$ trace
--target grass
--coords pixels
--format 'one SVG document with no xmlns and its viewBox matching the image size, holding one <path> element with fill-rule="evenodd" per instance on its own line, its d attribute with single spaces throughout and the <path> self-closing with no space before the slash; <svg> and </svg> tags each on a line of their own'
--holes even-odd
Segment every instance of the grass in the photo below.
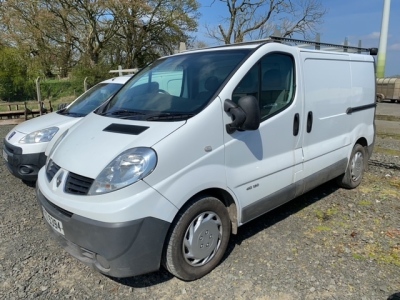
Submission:
<svg viewBox="0 0 400 300">
<path fill-rule="evenodd" d="M 377 136 L 383 139 L 390 138 L 388 139 L 400 140 L 400 134 L 395 133 L 391 133 L 383 132 L 378 131 L 377 134 Z"/>
<path fill-rule="evenodd" d="M 341 196 L 333 199 L 328 208 L 321 202 L 316 203 L 314 207 L 308 207 L 306 215 L 311 216 L 308 220 L 308 225 L 303 234 L 308 238 L 319 241 L 328 252 L 332 249 L 339 254 L 349 253 L 354 260 L 373 262 L 377 264 L 389 265 L 400 267 L 400 230 L 398 222 L 396 209 L 400 209 L 398 202 L 400 198 L 400 177 L 394 174 L 390 177 L 385 177 L 385 174 L 366 172 L 362 184 L 354 190 L 340 190 Z M 386 211 L 388 206 L 392 207 L 392 212 Z M 329 201 L 329 199 L 324 199 L 320 201 Z"/>
<path fill-rule="evenodd" d="M 358 205 L 363 206 L 371 206 L 373 204 L 372 201 L 366 200 L 362 200 L 358 202 Z"/>
<path fill-rule="evenodd" d="M 390 149 L 385 148 L 376 146 L 374 148 L 374 152 L 387 155 L 396 156 L 400 156 L 400 150 Z"/>
<path fill-rule="evenodd" d="M 338 213 L 338 210 L 335 208 L 329 208 L 329 209 L 325 211 L 317 210 L 315 213 L 317 217 L 320 221 L 326 221 L 330 219 L 336 214 Z"/>
<path fill-rule="evenodd" d="M 317 231 L 315 232 L 328 232 L 332 231 L 332 228 L 331 228 L 327 226 L 316 226 L 315 230 Z"/>
<path fill-rule="evenodd" d="M 355 253 L 352 254 L 352 255 L 354 259 L 361 260 L 365 260 L 365 256 L 364 258 L 362 255 Z"/>
<path fill-rule="evenodd" d="M 364 257 L 375 260 L 380 263 L 388 264 L 392 264 L 396 266 L 400 266 L 400 250 L 396 247 L 392 247 L 389 251 L 389 252 L 381 247 L 382 246 L 375 244 L 371 244 L 373 245 L 366 245 L 365 250 Z M 361 254 L 357 254 L 362 256 L 364 256 Z"/>
<path fill-rule="evenodd" d="M 396 116 L 388 115 L 376 115 L 375 118 L 376 120 L 391 121 L 395 121 L 400 122 L 400 117 Z"/>
</svg>

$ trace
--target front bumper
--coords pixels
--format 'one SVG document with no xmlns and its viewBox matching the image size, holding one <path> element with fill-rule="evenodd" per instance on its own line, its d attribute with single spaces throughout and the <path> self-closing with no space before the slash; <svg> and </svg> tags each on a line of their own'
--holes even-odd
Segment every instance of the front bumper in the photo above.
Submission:
<svg viewBox="0 0 400 300">
<path fill-rule="evenodd" d="M 127 277 L 134 276 L 158 270 L 160 266 L 161 259 L 164 242 L 170 223 L 153 217 L 148 217 L 127 222 L 111 223 L 102 222 L 86 218 L 72 213 L 58 207 L 45 198 L 37 185 L 36 190 L 37 198 L 41 208 L 43 207 L 51 216 L 61 221 L 64 235 L 56 231 L 48 224 L 50 230 L 66 251 L 82 262 L 107 275 L 115 277 Z"/>
<path fill-rule="evenodd" d="M 38 174 L 39 170 L 45 165 L 46 160 L 46 156 L 44 152 L 28 154 L 23 154 L 22 148 L 13 145 L 8 142 L 4 139 L 4 144 L 3 149 L 7 157 L 6 165 L 10 172 L 16 177 L 26 181 L 36 181 Z"/>
</svg>

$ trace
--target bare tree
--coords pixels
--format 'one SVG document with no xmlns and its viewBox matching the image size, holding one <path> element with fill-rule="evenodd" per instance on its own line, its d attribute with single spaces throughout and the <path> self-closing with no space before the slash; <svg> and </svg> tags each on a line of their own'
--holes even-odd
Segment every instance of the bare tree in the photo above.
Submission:
<svg viewBox="0 0 400 300">
<path fill-rule="evenodd" d="M 259 0 L 255 1 L 249 0 L 215 0 L 226 4 L 229 16 L 223 20 L 225 25 L 220 25 L 216 28 L 207 28 L 208 36 L 226 44 L 242 42 L 247 38 L 254 39 L 264 38 L 270 35 L 277 29 L 282 37 L 291 37 L 294 35 L 301 35 L 305 38 L 309 38 L 315 34 L 318 26 L 322 23 L 322 19 L 326 12 L 319 0 Z"/>
<path fill-rule="evenodd" d="M 120 28 L 113 40 L 113 47 L 108 50 L 112 53 L 112 57 L 118 60 L 123 60 L 126 67 L 142 66 L 147 63 L 162 55 L 172 54 L 179 43 L 180 42 L 187 42 L 191 38 L 187 35 L 197 29 L 198 7 L 198 3 L 194 0 L 153 0 L 144 2 L 139 0 L 134 1 L 130 0 L 114 0 L 110 6 L 116 21 Z"/>
</svg>

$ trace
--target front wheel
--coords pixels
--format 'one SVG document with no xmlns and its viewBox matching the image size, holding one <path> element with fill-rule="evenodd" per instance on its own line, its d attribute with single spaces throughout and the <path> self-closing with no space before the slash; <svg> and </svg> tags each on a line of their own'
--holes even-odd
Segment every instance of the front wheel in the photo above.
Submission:
<svg viewBox="0 0 400 300">
<path fill-rule="evenodd" d="M 214 269 L 218 264 L 222 258 L 226 250 L 229 240 L 231 232 L 231 224 L 228 212 L 224 204 L 216 198 L 212 197 L 202 197 L 195 199 L 185 206 L 176 218 L 171 227 L 167 240 L 166 248 L 164 252 L 163 263 L 167 270 L 175 276 L 187 281 L 199 279 Z"/>
<path fill-rule="evenodd" d="M 360 184 L 363 177 L 364 172 L 366 168 L 367 160 L 365 148 L 361 144 L 356 144 L 353 149 L 350 159 L 350 161 L 347 167 L 345 174 L 338 178 L 338 184 L 342 187 L 350 189 L 356 188 Z"/>
</svg>

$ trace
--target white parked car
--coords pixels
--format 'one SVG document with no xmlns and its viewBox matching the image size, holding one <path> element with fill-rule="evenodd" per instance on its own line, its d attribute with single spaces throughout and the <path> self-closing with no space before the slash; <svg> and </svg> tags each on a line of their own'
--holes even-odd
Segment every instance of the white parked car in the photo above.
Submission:
<svg viewBox="0 0 400 300">
<path fill-rule="evenodd" d="M 39 169 L 45 164 L 46 158 L 45 150 L 49 142 L 53 139 L 57 139 L 62 133 L 100 105 L 118 91 L 131 77 L 131 75 L 126 75 L 106 80 L 94 86 L 79 97 L 64 109 L 29 120 L 22 123 L 13 128 L 5 137 L 2 153 L 10 172 L 15 176 L 25 181 L 36 181 Z"/>
<path fill-rule="evenodd" d="M 286 202 L 331 179 L 337 178 L 341 186 L 355 189 L 360 183 L 374 144 L 375 84 L 374 49 L 363 49 L 367 54 L 340 52 L 313 50 L 287 45 L 284 41 L 266 40 L 185 52 L 162 58 L 142 70 L 105 104 L 82 120 L 80 124 L 63 133 L 51 149 L 46 166 L 38 172 L 37 197 L 44 217 L 64 248 L 81 261 L 110 276 L 127 277 L 158 270 L 161 264 L 174 275 L 185 280 L 194 280 L 206 274 L 218 265 L 226 250 L 231 233 L 235 234 L 240 226 Z"/>
</svg>

